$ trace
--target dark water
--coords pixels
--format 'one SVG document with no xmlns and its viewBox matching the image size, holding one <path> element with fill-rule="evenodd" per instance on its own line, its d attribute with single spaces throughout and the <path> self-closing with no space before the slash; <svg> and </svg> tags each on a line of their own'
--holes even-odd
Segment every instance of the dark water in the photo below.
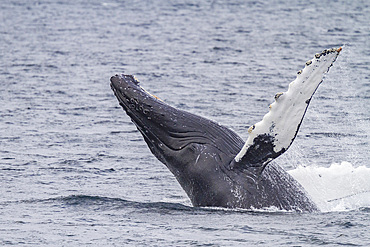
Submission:
<svg viewBox="0 0 370 247">
<path fill-rule="evenodd" d="M 370 83 L 370 7 L 368 1 L 244 1 L 97 1 L 31 1 L 0 1 L 0 105 L 0 245 L 93 246 L 121 245 L 142 246 L 287 246 L 336 245 L 367 246 L 370 242 L 369 189 Z M 119 73 L 135 74 L 146 89 L 172 105 L 212 119 L 233 129 L 245 139 L 250 125 L 259 121 L 267 111 L 275 93 L 284 91 L 307 60 L 325 48 L 344 46 L 344 50 L 314 97 L 298 137 L 289 151 L 276 161 L 288 170 L 301 166 L 327 168 L 333 176 L 328 181 L 337 181 L 338 169 L 331 168 L 333 163 L 349 162 L 352 168 L 365 170 L 351 181 L 363 181 L 356 192 L 360 199 L 341 209 L 312 214 L 302 214 L 273 211 L 230 210 L 193 208 L 170 172 L 152 156 L 138 132 L 119 106 L 109 87 L 109 76 Z M 339 193 L 349 188 L 335 188 Z"/>
</svg>

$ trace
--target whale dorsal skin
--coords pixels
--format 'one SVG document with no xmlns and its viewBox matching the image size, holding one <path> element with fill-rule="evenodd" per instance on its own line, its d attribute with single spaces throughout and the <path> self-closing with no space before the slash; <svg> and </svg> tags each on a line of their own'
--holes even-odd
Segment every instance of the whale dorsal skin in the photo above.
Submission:
<svg viewBox="0 0 370 247">
<path fill-rule="evenodd" d="M 252 126 L 249 131 L 249 138 L 245 142 L 233 131 L 215 122 L 188 112 L 171 107 L 157 97 L 149 93 L 141 87 L 135 77 L 131 75 L 116 75 L 111 78 L 111 87 L 120 104 L 142 135 L 150 150 L 174 175 L 189 197 L 194 206 L 205 206 L 235 208 L 257 209 L 273 207 L 281 210 L 306 211 L 317 211 L 317 207 L 304 190 L 301 185 L 278 165 L 271 161 L 286 151 L 290 146 L 296 136 L 312 96 L 321 82 L 324 75 L 332 65 L 341 50 L 341 48 L 326 50 L 314 56 L 298 74 L 297 79 L 290 84 L 288 92 L 275 95 L 275 101 L 270 107 L 270 111 L 265 116 L 262 121 Z"/>
</svg>

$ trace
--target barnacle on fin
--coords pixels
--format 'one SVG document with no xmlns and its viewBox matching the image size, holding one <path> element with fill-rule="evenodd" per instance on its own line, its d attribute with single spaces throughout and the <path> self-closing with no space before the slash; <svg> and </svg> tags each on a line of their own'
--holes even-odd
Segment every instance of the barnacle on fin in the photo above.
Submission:
<svg viewBox="0 0 370 247">
<path fill-rule="evenodd" d="M 283 95 L 282 91 L 281 93 L 277 93 L 274 98 L 275 98 L 275 102 L 278 98 L 281 98 L 279 97 Z"/>
</svg>

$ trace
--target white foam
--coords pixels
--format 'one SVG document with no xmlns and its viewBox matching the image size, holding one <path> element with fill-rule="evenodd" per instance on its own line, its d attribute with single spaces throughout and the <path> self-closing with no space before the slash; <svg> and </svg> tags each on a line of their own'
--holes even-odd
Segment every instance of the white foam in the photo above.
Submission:
<svg viewBox="0 0 370 247">
<path fill-rule="evenodd" d="M 342 211 L 358 209 L 362 207 L 370 207 L 370 168 L 363 166 L 354 167 L 351 163 L 345 162 L 339 163 L 333 163 L 329 168 L 314 166 L 307 166 L 309 167 L 300 166 L 288 172 L 306 189 L 306 190 L 321 210 L 325 212 L 336 211 Z"/>
</svg>

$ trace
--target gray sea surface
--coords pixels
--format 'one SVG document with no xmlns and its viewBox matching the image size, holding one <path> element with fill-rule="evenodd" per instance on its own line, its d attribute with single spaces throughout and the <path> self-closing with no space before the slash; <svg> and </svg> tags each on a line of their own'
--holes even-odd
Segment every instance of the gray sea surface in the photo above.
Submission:
<svg viewBox="0 0 370 247">
<path fill-rule="evenodd" d="M 265 114 L 276 93 L 286 91 L 296 74 L 314 54 L 328 48 L 342 46 L 343 50 L 313 98 L 293 147 L 275 161 L 289 171 L 300 166 L 330 168 L 333 163 L 348 162 L 354 168 L 369 169 L 370 101 L 370 1 L 314 1 L 184 1 L 52 0 L 5 0 L 0 3 L 0 245 L 41 246 L 338 246 L 370 246 L 370 204 L 354 202 L 350 209 L 313 213 L 299 213 L 275 211 L 237 210 L 192 207 L 188 198 L 172 174 L 151 154 L 142 137 L 120 107 L 109 86 L 109 78 L 115 74 L 135 74 L 143 87 L 172 106 L 212 119 L 232 129 L 246 140 L 249 126 L 260 121 Z M 370 178 L 363 173 L 353 179 L 365 179 L 359 194 L 362 199 L 370 197 L 368 189 Z"/>
</svg>

